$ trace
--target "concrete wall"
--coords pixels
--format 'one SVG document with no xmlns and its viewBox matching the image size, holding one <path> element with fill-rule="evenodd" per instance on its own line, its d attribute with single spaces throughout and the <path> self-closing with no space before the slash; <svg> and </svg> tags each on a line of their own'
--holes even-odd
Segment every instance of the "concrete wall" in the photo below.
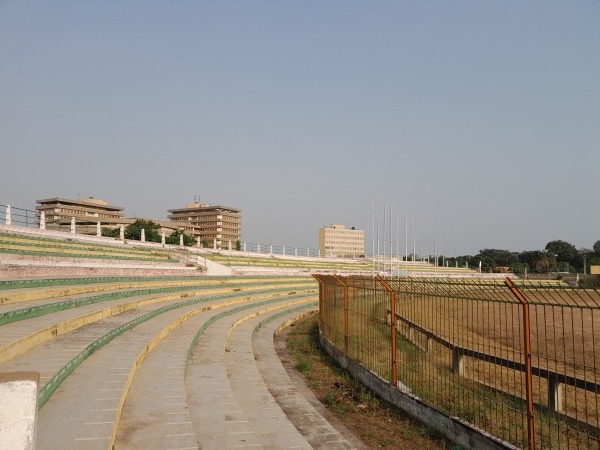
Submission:
<svg viewBox="0 0 600 450">
<path fill-rule="evenodd" d="M 0 373 L 0 448 L 13 449 L 34 450 L 36 446 L 36 427 L 38 403 L 38 391 L 39 373 L 35 372 L 15 372 L 11 373 Z"/>
</svg>

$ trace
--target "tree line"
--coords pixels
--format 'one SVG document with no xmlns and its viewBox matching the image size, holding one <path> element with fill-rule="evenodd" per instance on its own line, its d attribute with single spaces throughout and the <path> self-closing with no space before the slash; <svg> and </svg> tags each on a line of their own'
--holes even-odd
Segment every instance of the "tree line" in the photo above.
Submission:
<svg viewBox="0 0 600 450">
<path fill-rule="evenodd" d="M 547 243 L 544 250 L 536 250 L 517 252 L 499 249 L 484 249 L 474 256 L 468 255 L 456 257 L 438 258 L 437 265 L 444 264 L 450 266 L 458 265 L 460 267 L 479 267 L 480 261 L 483 269 L 492 270 L 502 267 L 508 267 L 513 273 L 538 273 L 561 272 L 578 273 L 589 272 L 589 266 L 594 265 L 600 265 L 600 240 L 596 241 L 591 249 L 585 248 L 577 249 L 574 245 L 562 240 L 554 240 Z"/>
<path fill-rule="evenodd" d="M 144 231 L 145 241 L 160 243 L 162 239 L 162 236 L 160 232 L 161 226 L 150 220 L 138 219 L 124 228 L 124 238 L 130 240 L 141 240 L 142 228 Z M 180 231 L 174 231 L 169 235 L 165 237 L 165 244 L 178 245 L 180 244 L 180 236 L 183 235 L 184 245 L 189 246 L 196 244 L 196 239 Z M 114 237 L 120 237 L 120 228 L 105 228 L 101 230 L 103 236 Z"/>
</svg>

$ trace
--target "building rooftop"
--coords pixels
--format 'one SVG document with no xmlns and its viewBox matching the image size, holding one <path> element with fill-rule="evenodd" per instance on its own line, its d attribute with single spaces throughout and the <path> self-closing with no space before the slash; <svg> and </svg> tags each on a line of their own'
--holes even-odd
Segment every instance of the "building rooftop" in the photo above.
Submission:
<svg viewBox="0 0 600 450">
<path fill-rule="evenodd" d="M 188 204 L 182 208 L 170 209 L 167 211 L 171 213 L 182 212 L 188 212 L 195 209 L 200 210 L 221 210 L 233 213 L 240 213 L 241 211 L 240 209 L 234 208 L 228 206 L 218 205 L 212 205 L 205 203 L 194 202 Z"/>
<path fill-rule="evenodd" d="M 78 200 L 55 197 L 56 198 L 39 199 L 35 202 L 41 205 L 46 204 L 60 203 L 61 204 L 70 204 L 88 206 L 96 208 L 100 207 L 104 209 L 118 210 L 121 211 L 125 208 L 121 207 L 108 205 L 106 201 L 92 197 L 83 198 Z"/>
</svg>

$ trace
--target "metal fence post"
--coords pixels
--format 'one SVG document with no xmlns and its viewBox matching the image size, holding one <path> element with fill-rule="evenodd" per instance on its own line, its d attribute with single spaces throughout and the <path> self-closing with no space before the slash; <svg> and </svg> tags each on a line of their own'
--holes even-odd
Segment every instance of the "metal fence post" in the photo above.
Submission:
<svg viewBox="0 0 600 450">
<path fill-rule="evenodd" d="M 523 321 L 525 365 L 527 413 L 528 443 L 528 448 L 531 450 L 535 449 L 535 431 L 534 416 L 533 393 L 533 383 L 531 333 L 529 303 L 524 295 L 520 291 L 516 285 L 507 276 L 504 281 L 506 285 L 521 304 L 523 308 Z"/>
<path fill-rule="evenodd" d="M 319 291 L 318 295 L 319 301 L 319 329 L 323 330 L 322 329 L 324 321 L 324 290 L 323 283 L 324 283 L 318 275 L 313 274 L 312 276 L 316 279 L 319 285 Z"/>
<path fill-rule="evenodd" d="M 390 322 L 391 330 L 391 354 L 392 364 L 391 370 L 392 374 L 391 379 L 393 386 L 397 387 L 398 383 L 397 376 L 397 348 L 396 344 L 397 338 L 397 333 L 396 298 L 396 293 L 389 283 L 378 274 L 375 278 L 389 293 L 390 303 L 389 307 L 391 318 Z"/>
<path fill-rule="evenodd" d="M 336 275 L 335 277 L 338 282 L 341 283 L 344 288 L 344 337 L 345 353 L 348 354 L 349 350 L 349 317 L 348 310 L 349 312 L 348 295 L 348 286 L 341 277 Z"/>
</svg>

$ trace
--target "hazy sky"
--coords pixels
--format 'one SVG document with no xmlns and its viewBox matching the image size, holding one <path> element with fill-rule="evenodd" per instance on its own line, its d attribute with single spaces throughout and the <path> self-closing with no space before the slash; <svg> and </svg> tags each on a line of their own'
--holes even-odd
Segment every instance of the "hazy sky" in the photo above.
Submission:
<svg viewBox="0 0 600 450">
<path fill-rule="evenodd" d="M 199 195 L 202 201 L 243 209 L 242 241 L 317 248 L 319 226 L 336 222 L 366 230 L 367 246 L 371 246 L 374 199 L 382 222 L 384 205 L 389 208 L 402 236 L 405 215 L 409 223 L 409 247 L 414 216 L 417 237 L 426 249 L 437 229 L 438 254 L 443 241 L 447 255 L 474 254 L 485 247 L 517 251 L 543 249 L 548 240 L 563 239 L 579 247 L 591 247 L 600 237 L 600 3 L 596 1 L 210 1 L 0 1 L 0 203 L 33 210 L 36 198 L 93 196 L 125 208 L 125 215 L 165 220 L 168 209 L 182 207 Z"/>
</svg>

